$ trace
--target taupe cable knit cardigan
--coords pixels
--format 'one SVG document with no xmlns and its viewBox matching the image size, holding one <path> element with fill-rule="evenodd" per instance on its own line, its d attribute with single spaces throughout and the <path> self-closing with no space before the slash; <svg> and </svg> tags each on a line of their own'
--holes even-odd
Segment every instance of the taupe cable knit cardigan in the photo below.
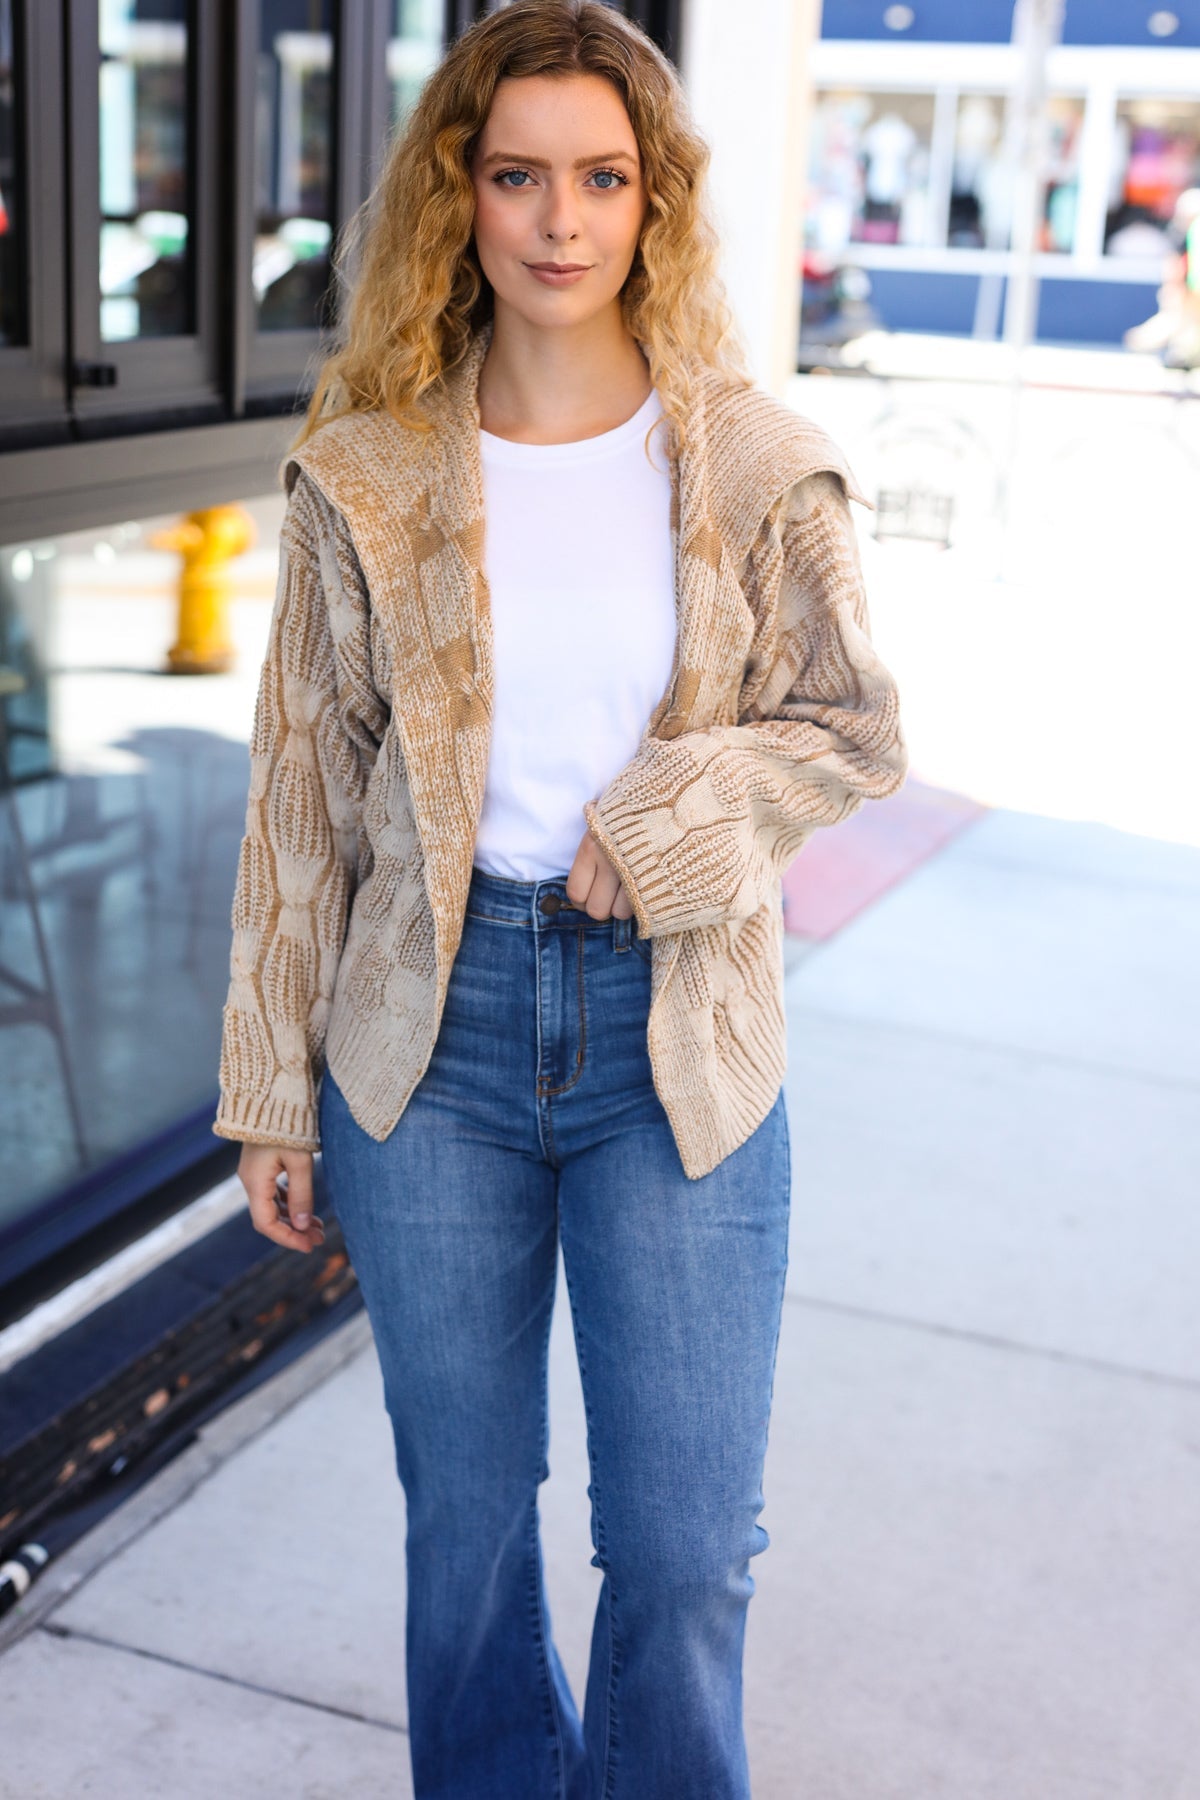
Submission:
<svg viewBox="0 0 1200 1800">
<path fill-rule="evenodd" d="M 421 435 L 381 411 L 361 412 L 325 425 L 289 458 L 277 596 L 254 718 L 248 809 L 234 895 L 231 979 L 224 1015 L 218 1136 L 317 1150 L 317 1089 L 326 1062 L 363 1130 L 383 1141 L 396 1124 L 433 1051 L 463 921 L 488 758 L 493 682 L 477 388 L 491 327 L 483 328 L 430 402 L 436 429 Z M 678 626 L 674 670 L 633 758 L 584 809 L 586 824 L 621 874 L 642 934 L 652 940 L 648 1045 L 655 1081 L 688 1177 L 704 1176 L 754 1131 L 776 1098 L 786 1065 L 780 877 L 812 832 L 901 787 L 908 763 L 894 682 L 874 652 L 847 494 L 861 500 L 841 454 L 820 429 L 756 386 L 745 390 L 697 364 L 684 452 L 671 465 Z"/>
</svg>

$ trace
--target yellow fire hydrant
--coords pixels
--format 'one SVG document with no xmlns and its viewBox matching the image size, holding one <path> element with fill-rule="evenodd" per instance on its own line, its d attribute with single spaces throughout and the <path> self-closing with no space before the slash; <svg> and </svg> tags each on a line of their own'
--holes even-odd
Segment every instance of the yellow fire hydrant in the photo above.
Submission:
<svg viewBox="0 0 1200 1800">
<path fill-rule="evenodd" d="M 237 653 L 230 634 L 228 611 L 233 586 L 225 564 L 254 545 L 256 533 L 252 518 L 241 505 L 226 505 L 191 512 L 176 526 L 153 537 L 153 547 L 177 552 L 182 556 L 176 641 L 168 653 L 168 668 L 174 672 L 192 673 L 223 672 L 232 667 Z"/>
</svg>

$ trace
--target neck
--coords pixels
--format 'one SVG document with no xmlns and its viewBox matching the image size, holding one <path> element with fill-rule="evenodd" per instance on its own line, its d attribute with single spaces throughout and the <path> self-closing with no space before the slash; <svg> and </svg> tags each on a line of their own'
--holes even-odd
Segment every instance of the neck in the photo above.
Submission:
<svg viewBox="0 0 1200 1800">
<path fill-rule="evenodd" d="M 554 329 L 540 328 L 498 301 L 491 339 L 480 373 L 478 388 L 481 428 L 495 435 L 530 443 L 565 442 L 601 433 L 625 422 L 649 396 L 651 383 L 646 356 L 626 326 L 617 305 L 577 324 Z"/>
</svg>

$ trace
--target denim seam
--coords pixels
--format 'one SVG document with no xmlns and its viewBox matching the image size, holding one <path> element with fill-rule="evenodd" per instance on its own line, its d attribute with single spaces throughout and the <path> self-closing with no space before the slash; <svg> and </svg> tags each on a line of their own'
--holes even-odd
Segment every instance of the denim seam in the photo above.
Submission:
<svg viewBox="0 0 1200 1800">
<path fill-rule="evenodd" d="M 499 913 L 477 913 L 474 907 L 468 907 L 463 918 L 478 918 L 489 925 L 509 925 L 513 931 L 553 931 L 558 928 L 562 931 L 579 931 L 606 932 L 615 921 L 610 918 L 593 918 L 588 914 L 588 925 L 580 925 L 572 920 L 565 920 L 560 928 L 553 925 L 532 925 L 527 918 L 501 918 Z M 631 946 L 623 942 L 617 949 L 628 950 Z"/>
<path fill-rule="evenodd" d="M 762 1473 L 770 1445 L 771 1422 L 774 1412 L 774 1399 L 788 1273 L 792 1175 L 790 1129 L 785 1095 L 782 1088 L 774 1104 L 781 1106 L 782 1113 L 784 1160 L 786 1175 L 786 1193 L 789 1228 L 785 1229 L 783 1256 L 775 1287 L 775 1331 L 768 1376 L 766 1420 L 761 1440 L 759 1492 L 764 1506 L 766 1499 Z M 751 1555 L 758 1554 L 769 1547 L 770 1537 L 756 1517 L 756 1524 L 766 1540 Z"/>
<path fill-rule="evenodd" d="M 543 1593 L 538 1578 L 538 1482 L 535 1478 L 530 1513 L 530 1533 L 529 1570 L 536 1634 L 540 1655 L 540 1668 L 545 1706 L 552 1726 L 556 1755 L 558 1800 L 565 1800 L 565 1758 L 561 1725 L 550 1667 Z M 548 1444 L 548 1357 L 553 1308 L 547 1310 L 540 1360 L 541 1426 L 539 1436 L 539 1453 L 538 1478 L 546 1460 Z"/>
<path fill-rule="evenodd" d="M 617 1641 L 615 1597 L 610 1575 L 609 1582 L 609 1675 L 604 1758 L 601 1766 L 602 1786 L 602 1800 L 611 1800 L 616 1780 L 619 1739 L 615 1723 L 616 1711 L 616 1688 L 620 1665 L 617 1653 Z"/>
<path fill-rule="evenodd" d="M 586 1421 L 592 1509 L 595 1525 L 595 1547 L 607 1590 L 609 1616 L 608 1621 L 609 1661 L 604 1748 L 601 1766 L 601 1800 L 611 1800 L 616 1773 L 615 1757 L 618 1737 L 614 1725 L 616 1684 L 619 1667 L 616 1651 L 615 1609 L 612 1577 L 607 1558 L 605 1529 L 594 1444 L 593 1414 L 588 1393 L 586 1364 L 581 1331 L 576 1331 L 576 1352 Z M 564 1261 L 564 1271 L 569 1299 L 575 1316 L 575 1299 L 570 1273 Z"/>
<path fill-rule="evenodd" d="M 539 1117 L 544 1119 L 544 1134 L 546 1159 L 550 1166 L 557 1169 L 561 1166 L 557 1159 L 557 1151 L 554 1132 L 552 1109 L 545 1095 L 539 1090 L 538 1101 Z"/>
<path fill-rule="evenodd" d="M 556 1087 L 541 1087 L 540 1092 L 544 1097 L 549 1098 L 564 1094 L 576 1085 L 581 1078 L 585 1066 L 587 1026 L 586 1007 L 585 958 L 585 928 L 579 927 L 577 933 L 577 974 L 579 1042 L 577 1052 L 575 1072 L 567 1082 Z"/>
<path fill-rule="evenodd" d="M 539 929 L 532 926 L 528 920 L 508 918 L 497 915 L 491 915 L 468 907 L 464 917 L 485 922 L 497 923 L 511 928 L 524 929 Z M 591 920 L 589 925 L 576 925 L 574 921 L 567 922 L 569 928 L 587 931 L 596 931 L 607 930 L 612 920 Z M 555 929 L 552 925 L 540 929 Z"/>
<path fill-rule="evenodd" d="M 556 1166 L 553 1130 L 549 1107 L 544 1101 L 541 1077 L 541 1062 L 543 1051 L 543 990 L 541 960 L 542 939 L 533 920 L 533 940 L 536 1038 L 537 1053 L 535 1067 L 535 1105 L 540 1140 L 545 1158 L 552 1168 Z"/>
<path fill-rule="evenodd" d="M 785 1181 L 788 1225 L 785 1229 L 782 1265 L 778 1280 L 778 1305 L 774 1347 L 772 1353 L 768 1399 L 768 1443 L 771 1417 L 774 1411 L 774 1393 L 777 1370 L 778 1354 L 781 1338 L 783 1310 L 786 1297 L 786 1285 L 790 1256 L 790 1228 L 792 1188 L 791 1132 L 785 1090 L 781 1087 L 778 1099 L 782 1110 Z"/>
<path fill-rule="evenodd" d="M 500 882 L 506 885 L 527 890 L 532 890 L 540 886 L 556 883 L 565 884 L 569 871 L 551 876 L 537 878 L 525 877 L 519 878 L 505 877 L 474 866 L 472 875 L 478 875 L 491 882 Z"/>
</svg>

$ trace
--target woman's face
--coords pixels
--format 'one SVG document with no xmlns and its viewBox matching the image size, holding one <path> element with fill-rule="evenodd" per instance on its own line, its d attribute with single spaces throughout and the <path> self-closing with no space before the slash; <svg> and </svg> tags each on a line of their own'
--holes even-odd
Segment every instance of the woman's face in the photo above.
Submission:
<svg viewBox="0 0 1200 1800">
<path fill-rule="evenodd" d="M 477 200 L 474 233 L 479 262 L 494 291 L 498 311 L 506 305 L 538 328 L 584 323 L 616 300 L 630 270 L 647 207 L 638 145 L 622 99 L 612 84 L 600 75 L 508 77 L 499 83 L 470 167 Z M 536 265 L 582 265 L 583 273 L 557 278 L 536 273 Z"/>
</svg>

